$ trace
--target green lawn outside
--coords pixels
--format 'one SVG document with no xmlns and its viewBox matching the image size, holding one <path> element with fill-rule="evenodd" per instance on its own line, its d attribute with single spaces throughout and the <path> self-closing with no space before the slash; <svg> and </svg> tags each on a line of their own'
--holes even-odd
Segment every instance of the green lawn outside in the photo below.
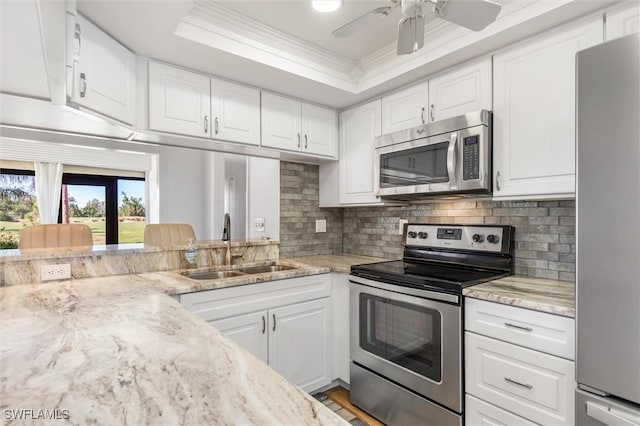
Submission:
<svg viewBox="0 0 640 426">
<path fill-rule="evenodd" d="M 124 222 L 119 222 L 119 243 L 134 243 L 143 242 L 145 221 L 126 221 Z M 105 244 L 105 225 L 104 218 L 72 218 L 71 223 L 83 223 L 90 226 L 94 241 L 94 244 L 98 245 Z M 6 232 L 15 236 L 16 242 L 21 231 L 26 226 L 21 222 L 14 222 L 0 221 L 0 229 L 4 227 Z"/>
</svg>

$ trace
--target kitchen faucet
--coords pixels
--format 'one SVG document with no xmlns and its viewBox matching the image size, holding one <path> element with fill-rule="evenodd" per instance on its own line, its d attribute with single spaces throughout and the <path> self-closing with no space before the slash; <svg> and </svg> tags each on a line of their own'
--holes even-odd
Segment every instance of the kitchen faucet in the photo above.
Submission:
<svg viewBox="0 0 640 426">
<path fill-rule="evenodd" d="M 226 249 L 224 261 L 224 265 L 231 265 L 232 257 L 242 257 L 242 255 L 231 255 L 230 245 L 231 235 L 230 215 L 226 212 L 224 218 L 224 223 L 222 237 L 222 241 L 226 241 Z"/>
</svg>

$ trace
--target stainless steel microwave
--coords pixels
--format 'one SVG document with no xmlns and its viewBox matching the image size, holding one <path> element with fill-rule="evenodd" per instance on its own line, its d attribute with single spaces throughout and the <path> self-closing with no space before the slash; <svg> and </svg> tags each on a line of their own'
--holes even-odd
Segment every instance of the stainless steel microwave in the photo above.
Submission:
<svg viewBox="0 0 640 426">
<path fill-rule="evenodd" d="M 492 172 L 491 168 L 492 150 L 492 112 L 484 110 L 431 123 L 421 126 L 381 136 L 375 139 L 375 169 L 378 188 L 377 195 L 385 198 L 408 200 L 442 194 L 468 196 L 490 194 L 492 189 Z"/>
</svg>

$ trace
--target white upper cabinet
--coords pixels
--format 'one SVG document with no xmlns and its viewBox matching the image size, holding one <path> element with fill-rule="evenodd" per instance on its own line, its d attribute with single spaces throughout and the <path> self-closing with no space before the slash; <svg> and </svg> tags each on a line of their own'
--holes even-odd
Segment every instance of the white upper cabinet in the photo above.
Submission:
<svg viewBox="0 0 640 426">
<path fill-rule="evenodd" d="M 338 132 L 337 123 L 337 115 L 335 111 L 328 109 L 302 103 L 301 128 L 303 140 L 301 146 L 302 151 L 305 152 L 333 157 L 336 156 Z"/>
<path fill-rule="evenodd" d="M 206 137 L 210 135 L 211 124 L 210 99 L 210 77 L 153 62 L 149 62 L 149 129 L 154 130 L 196 136 Z"/>
<path fill-rule="evenodd" d="M 262 93 L 262 146 L 290 150 L 300 150 L 302 145 L 301 122 L 301 103 L 295 100 L 267 93 Z"/>
<path fill-rule="evenodd" d="M 571 27 L 547 33 L 507 49 L 494 56 L 494 144 L 493 148 L 494 198 L 522 199 L 561 197 L 574 197 L 575 190 L 575 52 L 602 42 L 603 33 L 602 20 L 598 17 Z"/>
<path fill-rule="evenodd" d="M 260 91 L 255 89 L 211 78 L 211 102 L 212 134 L 213 138 L 255 145 L 260 145 Z"/>
<path fill-rule="evenodd" d="M 429 80 L 429 122 L 448 118 L 483 109 L 492 110 L 492 67 L 490 57 L 463 67 L 459 67 Z"/>
<path fill-rule="evenodd" d="M 429 102 L 429 84 L 426 82 L 390 95 L 382 97 L 381 103 L 382 113 L 382 135 L 428 123 L 427 110 Z"/>
<path fill-rule="evenodd" d="M 135 120 L 136 68 L 136 60 L 135 55 L 119 43 L 83 17 L 78 15 L 75 22 L 79 25 L 79 62 L 75 74 L 74 82 L 73 101 L 77 104 L 128 124 L 133 124 Z"/>
<path fill-rule="evenodd" d="M 606 12 L 605 34 L 605 38 L 607 41 L 635 33 L 640 32 L 640 3 L 637 1 L 630 1 L 628 2 L 623 2 L 621 5 Z"/>
<path fill-rule="evenodd" d="M 381 135 L 381 101 L 377 100 L 352 109 L 344 111 L 340 114 L 340 155 L 339 168 L 340 204 L 362 204 L 379 203 L 380 199 L 376 196 L 377 186 L 375 181 L 374 164 L 375 151 L 374 146 L 374 138 Z"/>
<path fill-rule="evenodd" d="M 262 93 L 262 146 L 328 156 L 335 156 L 336 134 L 336 113 L 331 110 L 302 103 L 296 100 L 267 93 Z"/>
</svg>

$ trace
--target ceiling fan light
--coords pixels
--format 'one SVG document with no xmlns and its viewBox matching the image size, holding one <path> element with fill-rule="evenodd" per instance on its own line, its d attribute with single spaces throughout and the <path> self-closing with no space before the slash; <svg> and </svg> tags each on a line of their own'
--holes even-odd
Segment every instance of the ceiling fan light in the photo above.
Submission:
<svg viewBox="0 0 640 426">
<path fill-rule="evenodd" d="M 319 12 L 326 13 L 333 12 L 340 8 L 343 4 L 343 0 L 312 0 L 312 6 L 315 10 Z"/>
</svg>

